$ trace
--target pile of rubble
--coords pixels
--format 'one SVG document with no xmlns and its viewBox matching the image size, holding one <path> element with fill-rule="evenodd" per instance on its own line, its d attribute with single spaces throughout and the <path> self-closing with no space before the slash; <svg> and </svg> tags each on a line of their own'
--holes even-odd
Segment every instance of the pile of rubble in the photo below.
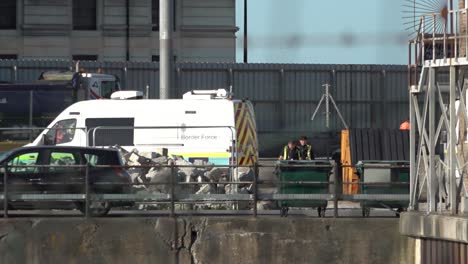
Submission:
<svg viewBox="0 0 468 264">
<path fill-rule="evenodd" d="M 171 177 L 175 174 L 175 186 L 174 193 L 179 196 L 186 194 L 248 194 L 252 193 L 252 184 L 227 184 L 224 182 L 235 181 L 246 182 L 253 181 L 254 177 L 254 173 L 252 169 L 248 168 L 237 168 L 233 170 L 232 174 L 237 175 L 234 180 L 231 177 L 231 170 L 228 168 L 214 167 L 214 164 L 201 160 L 196 160 L 192 163 L 178 156 L 167 157 L 155 152 L 140 152 L 136 149 L 129 152 L 119 147 L 126 166 L 143 166 L 126 169 L 131 177 L 137 193 L 142 193 L 157 194 L 161 193 L 168 194 L 171 192 Z M 205 209 L 222 208 L 226 204 L 222 205 L 213 203 L 201 203 L 194 206 Z M 244 203 L 243 208 L 246 209 L 249 205 Z M 198 183 L 196 184 L 183 184 L 185 183 Z M 173 161 L 174 167 L 170 167 Z"/>
</svg>

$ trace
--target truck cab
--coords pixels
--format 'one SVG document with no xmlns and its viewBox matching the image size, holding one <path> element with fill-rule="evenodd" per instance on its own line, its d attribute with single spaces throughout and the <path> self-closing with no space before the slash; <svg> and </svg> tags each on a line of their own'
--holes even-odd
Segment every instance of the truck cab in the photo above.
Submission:
<svg viewBox="0 0 468 264">
<path fill-rule="evenodd" d="M 93 99 L 109 99 L 112 93 L 121 90 L 120 83 L 117 76 L 113 75 L 98 73 L 77 72 L 63 71 L 48 71 L 41 74 L 38 81 L 47 82 L 60 82 L 66 81 L 71 82 L 72 86 L 77 92 L 77 101 Z"/>
<path fill-rule="evenodd" d="M 41 73 L 38 80 L 22 83 L 6 83 L 0 84 L 0 127 L 9 128 L 0 131 L 0 151 L 23 145 L 34 138 L 38 131 L 30 129 L 34 127 L 45 127 L 61 112 L 69 106 L 79 101 L 83 101 L 93 99 L 110 99 L 112 93 L 121 90 L 118 77 L 109 74 L 63 71 L 49 71 Z"/>
</svg>

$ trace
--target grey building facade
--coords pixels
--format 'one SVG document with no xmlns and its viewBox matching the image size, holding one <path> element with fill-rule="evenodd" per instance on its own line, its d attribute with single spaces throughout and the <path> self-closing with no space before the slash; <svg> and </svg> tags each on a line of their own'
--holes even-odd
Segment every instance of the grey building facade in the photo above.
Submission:
<svg viewBox="0 0 468 264">
<path fill-rule="evenodd" d="M 0 0 L 0 59 L 65 59 L 111 61 L 125 61 L 128 48 L 130 61 L 159 61 L 159 0 L 127 0 L 113 0 Z M 175 59 L 181 61 L 234 62 L 236 41 L 235 0 L 173 0 L 174 22 L 173 44 Z M 129 30 L 127 35 L 127 21 Z"/>
</svg>

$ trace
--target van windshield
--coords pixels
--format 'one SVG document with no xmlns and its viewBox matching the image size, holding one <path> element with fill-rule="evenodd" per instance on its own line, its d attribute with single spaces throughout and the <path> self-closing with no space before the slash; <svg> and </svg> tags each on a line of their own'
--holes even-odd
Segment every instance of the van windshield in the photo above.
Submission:
<svg viewBox="0 0 468 264">
<path fill-rule="evenodd" d="M 116 90 L 116 82 L 114 81 L 102 81 L 101 84 L 101 96 L 104 98 L 110 98 L 111 94 Z"/>
<path fill-rule="evenodd" d="M 67 120 L 62 120 L 57 122 L 47 133 L 45 136 L 44 141 L 44 145 L 51 145 L 62 144 L 67 143 L 72 141 L 74 137 L 76 129 L 76 119 L 65 119 Z"/>
</svg>

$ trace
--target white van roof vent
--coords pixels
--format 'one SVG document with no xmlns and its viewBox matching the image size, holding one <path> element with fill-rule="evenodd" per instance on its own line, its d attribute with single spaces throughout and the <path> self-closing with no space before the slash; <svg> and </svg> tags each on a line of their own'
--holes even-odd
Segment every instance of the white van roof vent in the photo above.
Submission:
<svg viewBox="0 0 468 264">
<path fill-rule="evenodd" d="M 143 99 L 143 92 L 139 91 L 117 91 L 113 93 L 112 92 L 111 99 L 117 100 L 136 99 Z"/>
<path fill-rule="evenodd" d="M 214 99 L 228 99 L 232 97 L 232 94 L 228 92 L 224 89 L 218 89 L 216 90 L 194 90 L 187 92 L 183 95 L 183 99 L 190 99 L 207 100 Z"/>
</svg>

